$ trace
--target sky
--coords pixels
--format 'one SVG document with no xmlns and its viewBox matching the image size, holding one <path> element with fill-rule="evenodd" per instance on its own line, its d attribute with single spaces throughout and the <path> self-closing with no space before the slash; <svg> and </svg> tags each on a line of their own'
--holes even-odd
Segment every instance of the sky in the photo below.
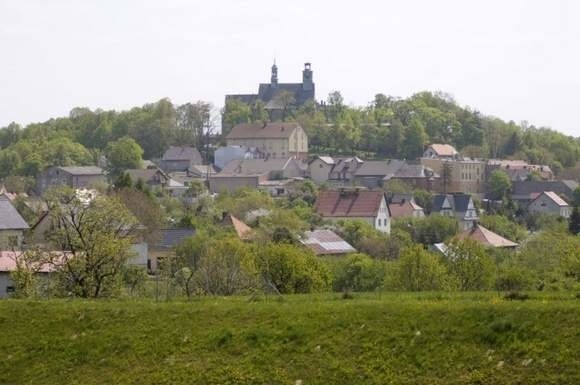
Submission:
<svg viewBox="0 0 580 385">
<path fill-rule="evenodd" d="M 420 91 L 443 91 L 453 96 L 458 103 L 506 120 L 550 127 L 570 135 L 580 136 L 580 18 L 580 2 L 573 0 L 482 0 L 394 1 L 232 0 L 190 1 L 168 0 L 0 0 L 0 128 L 14 121 L 24 124 L 67 115 L 73 107 L 125 110 L 167 97 L 177 104 L 202 100 L 212 102 L 217 109 L 223 106 L 225 93 L 256 93 L 259 82 L 269 82 L 271 65 L 275 57 L 280 82 L 300 82 L 303 62 L 312 62 L 317 99 L 325 99 L 330 91 L 339 90 L 348 104 L 367 105 L 378 92 L 403 98 Z"/>
</svg>

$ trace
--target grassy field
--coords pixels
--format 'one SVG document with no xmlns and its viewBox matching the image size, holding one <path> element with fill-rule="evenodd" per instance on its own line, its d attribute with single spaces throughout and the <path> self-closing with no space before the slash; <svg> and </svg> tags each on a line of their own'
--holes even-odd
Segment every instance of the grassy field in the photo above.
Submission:
<svg viewBox="0 0 580 385">
<path fill-rule="evenodd" d="M 572 292 L 549 295 L 532 294 L 528 301 L 508 301 L 493 293 L 465 294 L 354 294 L 354 299 L 343 299 L 340 294 L 311 295 L 259 298 L 206 298 L 185 302 L 156 303 L 149 301 L 88 301 L 74 300 L 26 301 L 12 300 L 0 301 L 0 384 L 298 384 L 425 384 L 580 384 L 580 302 Z"/>
</svg>

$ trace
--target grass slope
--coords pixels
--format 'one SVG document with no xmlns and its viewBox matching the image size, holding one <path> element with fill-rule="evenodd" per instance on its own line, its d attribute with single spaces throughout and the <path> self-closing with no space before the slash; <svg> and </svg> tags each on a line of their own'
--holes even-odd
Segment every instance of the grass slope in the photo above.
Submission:
<svg viewBox="0 0 580 385">
<path fill-rule="evenodd" d="M 318 384 L 580 384 L 580 367 L 579 301 L 570 294 L 562 294 L 560 298 L 533 295 L 531 300 L 520 302 L 506 301 L 491 293 L 462 295 L 434 294 L 365 294 L 346 301 L 337 294 L 293 296 L 250 301 L 246 298 L 206 298 L 190 302 L 157 303 L 144 301 L 0 301 L 0 384 L 294 384 L 300 379 L 304 385 Z"/>
</svg>

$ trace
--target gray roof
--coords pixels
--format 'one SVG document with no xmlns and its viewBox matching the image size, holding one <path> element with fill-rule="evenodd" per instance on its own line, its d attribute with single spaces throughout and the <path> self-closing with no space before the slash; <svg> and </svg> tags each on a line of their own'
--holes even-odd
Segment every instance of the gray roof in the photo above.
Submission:
<svg viewBox="0 0 580 385">
<path fill-rule="evenodd" d="M 169 249 L 174 247 L 178 245 L 186 239 L 195 235 L 195 230 L 188 228 L 176 228 L 174 229 L 163 229 L 159 230 L 160 234 L 159 240 L 156 245 L 159 248 L 164 248 Z"/>
<path fill-rule="evenodd" d="M 432 170 L 432 169 L 421 164 L 404 164 L 403 166 L 394 172 L 393 178 L 431 178 L 431 177 L 435 178 L 439 178 L 439 175 Z M 388 175 L 385 177 L 389 177 Z"/>
<path fill-rule="evenodd" d="M 438 194 L 433 197 L 433 203 L 432 212 L 440 212 L 446 197 L 449 201 L 454 212 L 459 213 L 463 213 L 467 211 L 471 200 L 471 196 L 467 194 Z"/>
<path fill-rule="evenodd" d="M 95 166 L 71 166 L 69 167 L 58 167 L 58 169 L 62 170 L 72 175 L 103 175 L 103 169 L 99 167 Z"/>
<path fill-rule="evenodd" d="M 0 230 L 9 230 L 28 229 L 29 227 L 26 222 L 14 207 L 8 198 L 0 195 Z"/>
<path fill-rule="evenodd" d="M 572 199 L 573 192 L 579 185 L 578 183 L 572 180 L 555 180 L 553 181 L 517 181 L 513 182 L 512 191 L 514 196 L 524 198 L 528 198 L 533 193 L 540 193 L 546 191 L 553 191 L 559 194 L 565 195 L 568 199 Z"/>
<path fill-rule="evenodd" d="M 201 159 L 202 161 L 201 155 L 197 149 L 192 147 L 186 146 L 171 146 L 164 154 L 162 160 L 167 161 L 186 160 L 201 164 Z"/>
<path fill-rule="evenodd" d="M 262 175 L 271 172 L 285 170 L 289 163 L 294 161 L 290 158 L 272 158 L 268 159 L 252 159 L 234 160 L 230 161 L 218 175 L 225 175 L 229 174 L 240 175 Z"/>
<path fill-rule="evenodd" d="M 402 160 L 391 159 L 393 160 L 371 161 L 366 161 L 360 166 L 356 172 L 355 176 L 385 176 L 394 174 L 398 170 L 406 163 Z"/>
</svg>

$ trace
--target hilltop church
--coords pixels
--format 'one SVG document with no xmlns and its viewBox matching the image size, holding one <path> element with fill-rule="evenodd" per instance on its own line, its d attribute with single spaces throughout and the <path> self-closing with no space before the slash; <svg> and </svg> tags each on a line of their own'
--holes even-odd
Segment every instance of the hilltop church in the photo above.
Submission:
<svg viewBox="0 0 580 385">
<path fill-rule="evenodd" d="M 246 94 L 226 95 L 226 103 L 231 100 L 238 100 L 247 104 L 252 104 L 259 101 L 263 102 L 267 111 L 272 119 L 279 118 L 285 113 L 287 109 L 300 107 L 310 100 L 315 101 L 315 85 L 313 81 L 313 72 L 311 69 L 311 63 L 305 63 L 302 73 L 302 83 L 278 83 L 278 68 L 275 62 L 271 68 L 271 78 L 270 83 L 259 83 L 258 94 Z"/>
</svg>

